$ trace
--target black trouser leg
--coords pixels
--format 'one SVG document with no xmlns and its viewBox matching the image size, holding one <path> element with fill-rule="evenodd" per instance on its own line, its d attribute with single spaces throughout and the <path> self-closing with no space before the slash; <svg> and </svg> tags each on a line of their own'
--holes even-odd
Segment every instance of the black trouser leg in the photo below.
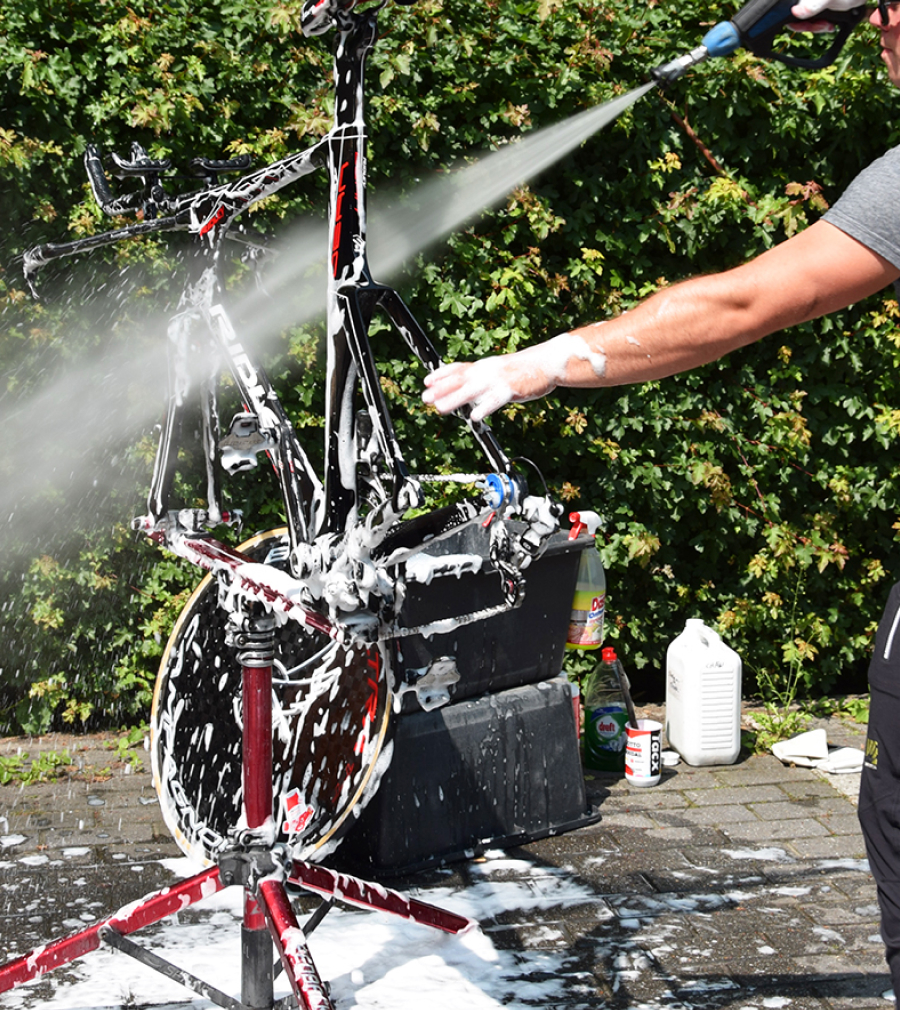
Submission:
<svg viewBox="0 0 900 1010">
<path fill-rule="evenodd" d="M 884 806 L 879 806 L 878 802 L 868 803 L 863 798 L 867 788 L 863 785 L 860 798 L 859 819 L 862 827 L 870 867 L 876 882 L 881 916 L 881 934 L 895 992 L 900 994 L 900 874 L 897 867 L 898 857 L 896 838 L 900 832 L 900 827 L 895 816 L 888 818 Z"/>
<path fill-rule="evenodd" d="M 881 933 L 895 993 L 900 994 L 900 582 L 893 587 L 876 636 L 875 648 L 869 669 L 870 711 L 865 760 L 861 780 L 858 814 L 865 841 L 870 868 L 877 885 L 881 922 Z"/>
</svg>

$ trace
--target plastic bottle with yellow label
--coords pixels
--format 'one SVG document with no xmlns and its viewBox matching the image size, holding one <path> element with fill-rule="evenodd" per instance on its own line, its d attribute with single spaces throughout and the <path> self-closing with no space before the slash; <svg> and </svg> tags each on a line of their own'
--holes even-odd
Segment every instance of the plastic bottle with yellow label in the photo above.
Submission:
<svg viewBox="0 0 900 1010">
<path fill-rule="evenodd" d="M 582 550 L 566 645 L 566 649 L 592 650 L 602 646 L 606 585 L 605 573 L 595 545 Z M 594 511 L 571 512 L 569 518 L 573 525 L 569 535 L 570 539 L 574 539 L 585 530 L 593 537 L 602 521 Z"/>
</svg>

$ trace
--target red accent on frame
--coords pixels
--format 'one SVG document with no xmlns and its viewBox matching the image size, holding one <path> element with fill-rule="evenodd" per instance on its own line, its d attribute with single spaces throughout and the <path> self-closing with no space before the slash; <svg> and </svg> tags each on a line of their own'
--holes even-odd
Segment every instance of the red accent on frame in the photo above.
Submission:
<svg viewBox="0 0 900 1010">
<path fill-rule="evenodd" d="M 201 227 L 199 231 L 199 235 L 205 235 L 215 227 L 215 225 L 222 221 L 225 215 L 225 207 L 220 205 Z"/>
<path fill-rule="evenodd" d="M 338 260 L 339 252 L 339 245 L 342 223 L 342 206 L 345 189 L 344 178 L 344 172 L 349 167 L 349 162 L 344 162 L 341 166 L 339 174 L 338 186 L 338 190 L 335 202 L 335 218 L 333 234 L 331 259 L 332 265 L 332 273 L 333 277 L 337 277 Z"/>
<path fill-rule="evenodd" d="M 292 909 L 281 881 L 266 878 L 259 883 L 259 898 L 278 952 L 291 984 L 292 989 L 300 1005 L 308 1010 L 334 1010 L 307 946 L 305 936 Z"/>
<path fill-rule="evenodd" d="M 148 895 L 133 904 L 124 907 L 109 917 L 63 939 L 49 943 L 0 967 L 0 992 L 4 992 L 99 948 L 101 944 L 100 933 L 103 928 L 109 926 L 125 936 L 179 911 L 224 888 L 216 866 L 183 881 Z"/>
</svg>

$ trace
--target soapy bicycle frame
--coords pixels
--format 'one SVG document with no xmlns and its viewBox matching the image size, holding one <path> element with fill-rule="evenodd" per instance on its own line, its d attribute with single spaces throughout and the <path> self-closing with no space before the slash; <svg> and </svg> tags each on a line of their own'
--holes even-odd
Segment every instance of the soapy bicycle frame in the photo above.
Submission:
<svg viewBox="0 0 900 1010">
<path fill-rule="evenodd" d="M 517 605 L 525 589 L 521 573 L 555 530 L 560 509 L 545 499 L 525 498 L 525 486 L 483 422 L 470 425 L 493 470 L 483 503 L 464 502 L 404 523 L 396 520 L 421 499 L 418 485 L 408 472 L 391 425 L 366 333 L 375 308 L 382 307 L 425 367 L 435 368 L 441 359 L 395 291 L 372 282 L 365 256 L 365 131 L 363 113 L 363 68 L 377 33 L 375 14 L 353 13 L 351 0 L 343 7 L 306 0 L 318 30 L 329 19 L 339 28 L 335 54 L 336 122 L 327 137 L 311 149 L 243 177 L 239 182 L 168 200 L 158 187 L 163 216 L 81 241 L 31 250 L 25 257 L 26 276 L 49 260 L 152 232 L 187 230 L 196 235 L 204 253 L 200 275 L 189 283 L 170 329 L 170 398 L 145 515 L 134 523 L 167 548 L 220 575 L 220 602 L 228 612 L 242 674 L 244 830 L 212 869 L 144 898 L 96 924 L 0 966 L 0 993 L 107 944 L 111 945 L 202 994 L 228 1010 L 273 1010 L 291 1004 L 273 999 L 271 945 L 273 941 L 298 1005 L 308 1010 L 334 1010 L 305 940 L 335 900 L 394 914 L 449 933 L 462 933 L 474 925 L 470 919 L 294 857 L 273 841 L 272 682 L 274 610 L 339 640 L 369 641 L 450 628 L 441 620 L 418 628 L 401 628 L 394 579 L 377 586 L 381 612 L 375 615 L 351 575 L 367 563 L 376 570 L 399 564 L 434 540 L 484 516 L 491 527 L 491 557 L 501 576 L 505 600 L 500 606 L 448 619 L 450 625 L 469 623 Z M 319 483 L 267 379 L 241 347 L 220 301 L 219 253 L 232 221 L 250 205 L 319 167 L 328 167 L 331 179 L 331 252 L 328 311 L 328 369 L 325 483 Z M 204 323 L 224 355 L 278 475 L 287 514 L 291 573 L 257 563 L 211 538 L 205 530 L 232 519 L 221 508 L 217 472 L 220 441 L 214 379 L 204 380 L 201 403 L 207 471 L 207 509 L 168 510 L 178 428 L 190 388 L 184 360 L 196 323 Z M 244 886 L 241 1002 L 130 941 L 127 935 L 232 884 Z M 347 459 L 359 433 L 351 407 L 357 379 L 372 425 L 366 448 L 370 465 L 379 457 L 388 467 L 390 492 L 360 522 L 356 451 Z M 345 591 L 358 597 L 357 613 L 312 606 L 303 588 L 306 577 L 321 577 L 344 562 Z M 285 884 L 324 896 L 320 907 L 302 927 L 291 906 Z M 114 213 L 130 205 L 111 196 L 97 156 L 87 159 L 93 188 L 105 210 Z M 525 517 L 524 531 L 508 534 L 503 517 L 517 511 Z M 257 450 L 239 439 L 230 441 L 247 463 Z"/>
<path fill-rule="evenodd" d="M 491 492 L 479 500 L 467 500 L 403 523 L 397 521 L 407 509 L 423 504 L 420 485 L 409 472 L 390 419 L 367 334 L 375 310 L 383 309 L 416 357 L 431 371 L 441 363 L 440 356 L 396 291 L 372 280 L 366 256 L 364 65 L 377 37 L 376 12 L 354 12 L 351 4 L 328 12 L 338 31 L 334 54 L 335 118 L 331 131 L 314 146 L 225 184 L 168 199 L 160 192 L 160 217 L 70 243 L 38 247 L 25 255 L 26 275 L 51 260 L 149 233 L 180 230 L 193 233 L 202 252 L 199 275 L 187 286 L 176 316 L 170 321 L 170 401 L 157 455 L 146 514 L 134 523 L 163 546 L 207 570 L 224 574 L 233 594 L 341 640 L 373 641 L 448 630 L 447 621 L 405 628 L 398 619 L 398 565 L 425 546 L 471 522 L 499 518 L 491 527 L 491 558 L 501 577 L 503 604 L 450 619 L 457 626 L 478 621 L 516 606 L 524 595 L 523 571 L 556 528 L 557 516 L 546 499 L 527 498 L 526 486 L 484 422 L 470 422 L 471 430 L 489 465 Z M 266 376 L 243 348 L 221 302 L 220 253 L 234 219 L 255 203 L 321 167 L 330 174 L 330 241 L 324 485 L 319 481 Z M 185 360 L 198 323 L 205 325 L 228 364 L 247 409 L 259 421 L 260 441 L 278 476 L 286 514 L 291 575 L 276 571 L 277 579 L 209 535 L 208 529 L 233 518 L 221 507 L 218 471 L 220 440 L 214 374 L 202 382 L 201 404 L 207 475 L 207 509 L 168 510 L 177 450 L 177 434 L 189 391 Z M 361 520 L 355 445 L 362 440 L 352 406 L 357 381 L 372 428 L 364 452 L 387 468 L 386 492 Z M 112 213 L 127 200 L 113 201 L 97 157 L 87 167 L 97 199 Z M 501 519 L 519 512 L 526 527 L 513 535 Z M 323 596 L 340 597 L 343 607 L 325 605 Z"/>
</svg>

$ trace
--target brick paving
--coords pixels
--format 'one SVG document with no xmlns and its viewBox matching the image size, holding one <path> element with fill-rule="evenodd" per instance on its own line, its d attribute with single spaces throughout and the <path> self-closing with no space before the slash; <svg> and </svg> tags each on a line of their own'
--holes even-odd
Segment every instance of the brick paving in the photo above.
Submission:
<svg viewBox="0 0 900 1010">
<path fill-rule="evenodd" d="M 506 872 L 511 879 L 527 864 L 531 887 L 543 872 L 551 882 L 562 876 L 578 883 L 583 899 L 522 914 L 522 909 L 500 913 L 481 924 L 497 949 L 515 951 L 524 964 L 546 950 L 565 954 L 560 990 L 571 994 L 547 1007 L 652 1008 L 834 1008 L 888 1007 L 881 994 L 890 986 L 879 939 L 876 896 L 855 814 L 856 775 L 831 776 L 806 768 L 786 767 L 770 755 L 742 756 L 734 766 L 667 769 L 659 786 L 638 790 L 616 776 L 585 773 L 589 799 L 602 813 L 598 823 L 520 847 Z M 74 766 L 71 775 L 56 782 L 0 786 L 0 953 L 19 953 L 102 916 L 175 878 L 160 860 L 180 855 L 165 828 L 152 786 L 147 753 L 133 750 L 141 766 L 122 763 L 109 735 L 0 741 L 0 756 L 68 750 Z M 467 887 L 480 879 L 477 861 L 386 882 L 426 894 L 431 882 Z M 864 728 L 836 719 L 824 720 L 830 743 L 863 748 Z"/>
</svg>

